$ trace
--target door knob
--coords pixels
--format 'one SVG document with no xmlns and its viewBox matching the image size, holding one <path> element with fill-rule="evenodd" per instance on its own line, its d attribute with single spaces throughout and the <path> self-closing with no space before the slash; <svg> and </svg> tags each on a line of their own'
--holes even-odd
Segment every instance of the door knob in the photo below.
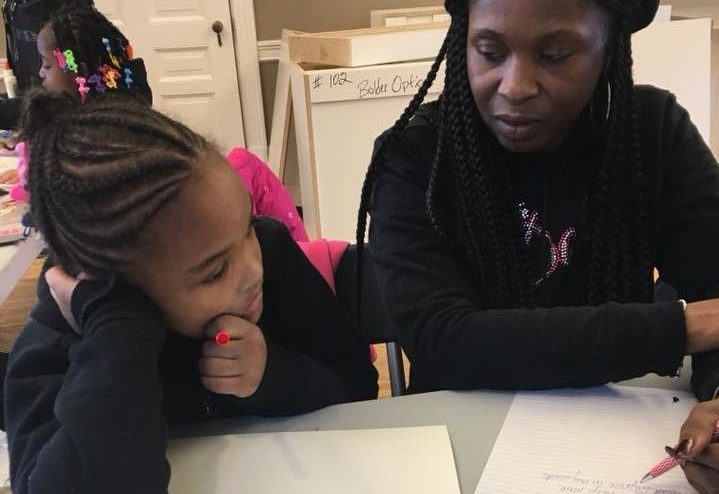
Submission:
<svg viewBox="0 0 719 494">
<path fill-rule="evenodd" d="M 212 30 L 216 33 L 218 42 L 218 44 L 220 47 L 223 45 L 222 36 L 223 35 L 221 35 L 224 30 L 224 26 L 222 22 L 218 20 L 212 23 Z"/>
</svg>

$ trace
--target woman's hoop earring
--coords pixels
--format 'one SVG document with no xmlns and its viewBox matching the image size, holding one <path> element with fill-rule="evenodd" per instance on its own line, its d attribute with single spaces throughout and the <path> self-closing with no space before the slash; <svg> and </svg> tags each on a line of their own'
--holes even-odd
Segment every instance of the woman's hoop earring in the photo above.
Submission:
<svg viewBox="0 0 719 494">
<path fill-rule="evenodd" d="M 605 122 L 608 122 L 611 113 L 612 97 L 612 88 L 611 84 L 609 80 L 607 80 L 607 106 L 605 118 Z"/>
</svg>

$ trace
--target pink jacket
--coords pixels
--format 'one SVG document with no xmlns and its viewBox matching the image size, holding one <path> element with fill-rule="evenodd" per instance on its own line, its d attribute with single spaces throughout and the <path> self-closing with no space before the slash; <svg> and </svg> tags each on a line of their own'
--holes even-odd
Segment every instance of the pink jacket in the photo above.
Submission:
<svg viewBox="0 0 719 494">
<path fill-rule="evenodd" d="M 227 156 L 227 160 L 234 169 L 238 173 L 249 192 L 253 200 L 254 213 L 276 219 L 286 225 L 295 241 L 309 241 L 308 236 L 291 197 L 280 181 L 263 161 L 246 149 L 237 147 L 231 150 Z"/>
<path fill-rule="evenodd" d="M 26 189 L 27 181 L 27 153 L 26 144 L 23 142 L 18 142 L 15 147 L 15 152 L 19 159 L 18 161 L 17 170 L 19 178 L 19 182 L 10 191 L 10 196 L 13 200 L 23 202 L 29 202 L 29 195 Z"/>
<path fill-rule="evenodd" d="M 305 242 L 298 242 L 299 247 L 317 270 L 322 276 L 333 291 L 336 292 L 336 288 L 334 278 L 335 273 L 343 256 L 349 245 L 347 241 L 337 241 L 321 239 Z"/>
</svg>

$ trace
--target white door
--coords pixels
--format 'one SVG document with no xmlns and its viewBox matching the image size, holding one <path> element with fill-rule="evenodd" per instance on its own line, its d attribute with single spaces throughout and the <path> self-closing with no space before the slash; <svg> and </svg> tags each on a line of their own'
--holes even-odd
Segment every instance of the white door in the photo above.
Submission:
<svg viewBox="0 0 719 494">
<path fill-rule="evenodd" d="M 156 108 L 180 120 L 209 138 L 224 150 L 236 146 L 244 146 L 244 135 L 240 97 L 236 67 L 229 0 L 95 0 L 96 7 L 117 24 L 133 45 L 136 56 L 144 58 L 147 68 Z M 221 47 L 212 25 L 216 21 L 223 25 Z"/>
</svg>

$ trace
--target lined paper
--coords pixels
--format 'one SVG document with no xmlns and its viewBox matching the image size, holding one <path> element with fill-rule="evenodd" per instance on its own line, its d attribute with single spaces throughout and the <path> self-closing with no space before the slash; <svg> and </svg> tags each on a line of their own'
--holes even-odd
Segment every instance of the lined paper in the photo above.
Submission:
<svg viewBox="0 0 719 494">
<path fill-rule="evenodd" d="M 529 393 L 517 393 L 476 490 L 476 494 L 549 494 L 562 493 L 585 494 L 697 494 L 685 479 L 681 469 L 677 468 L 658 478 L 643 484 L 638 482 L 656 462 L 665 457 L 664 447 L 676 445 L 680 428 L 696 401 L 690 393 L 623 386 L 606 386 L 601 388 Z"/>
</svg>

